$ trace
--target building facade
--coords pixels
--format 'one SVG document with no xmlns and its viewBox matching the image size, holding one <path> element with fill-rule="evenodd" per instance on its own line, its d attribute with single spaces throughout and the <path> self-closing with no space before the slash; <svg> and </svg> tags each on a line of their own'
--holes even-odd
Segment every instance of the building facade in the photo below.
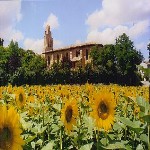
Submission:
<svg viewBox="0 0 150 150">
<path fill-rule="evenodd" d="M 47 64 L 48 67 L 50 68 L 53 64 L 55 62 L 60 62 L 64 59 L 66 59 L 70 60 L 72 68 L 76 68 L 79 64 L 80 65 L 83 67 L 88 63 L 92 62 L 91 61 L 91 57 L 90 59 L 89 55 L 92 47 L 97 45 L 99 47 L 103 47 L 103 45 L 102 44 L 90 43 L 86 43 L 78 45 L 74 45 L 62 48 L 57 49 L 53 49 L 53 40 L 50 29 L 50 28 L 49 24 L 46 28 L 44 38 L 44 49 L 42 54 L 43 54 L 46 60 Z"/>
<path fill-rule="evenodd" d="M 148 73 L 148 70 L 150 70 L 150 62 L 149 61 L 145 61 L 143 62 L 139 65 L 138 70 L 141 75 L 142 78 L 144 82 L 147 81 L 149 81 L 150 79 L 150 73 L 147 78 L 145 76 L 145 74 L 144 76 L 146 69 Z M 144 70 L 145 70 L 145 71 L 144 72 Z M 149 84 L 150 86 L 150 83 Z"/>
</svg>

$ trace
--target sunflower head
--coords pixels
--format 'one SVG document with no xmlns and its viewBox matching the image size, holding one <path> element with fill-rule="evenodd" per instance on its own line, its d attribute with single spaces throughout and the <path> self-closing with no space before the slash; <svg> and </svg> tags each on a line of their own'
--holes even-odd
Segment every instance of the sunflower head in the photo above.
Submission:
<svg viewBox="0 0 150 150">
<path fill-rule="evenodd" d="M 33 103 L 34 103 L 35 99 L 34 100 L 34 96 L 30 95 L 29 97 L 28 95 L 28 102 Z"/>
<path fill-rule="evenodd" d="M 135 106 L 134 109 L 134 114 L 137 115 L 138 115 L 140 111 L 140 107 L 139 106 Z"/>
<path fill-rule="evenodd" d="M 76 120 L 78 116 L 78 108 L 76 100 L 73 101 L 73 100 L 69 101 L 66 101 L 65 105 L 64 106 L 61 111 L 61 120 L 64 124 L 66 131 L 69 132 L 73 129 L 73 125 L 76 125 Z"/>
<path fill-rule="evenodd" d="M 21 88 L 17 90 L 16 93 L 16 101 L 18 106 L 22 108 L 25 104 L 26 102 L 26 96 L 23 88 Z"/>
<path fill-rule="evenodd" d="M 10 149 L 12 142 L 11 143 L 12 139 L 11 141 L 12 137 L 12 135 L 10 129 L 7 127 L 3 127 L 5 128 L 1 129 L 0 134 L 0 146 L 3 150 L 5 148 Z"/>
<path fill-rule="evenodd" d="M 105 92 L 99 92 L 95 94 L 94 94 L 91 104 L 92 105 L 92 109 L 93 111 L 91 113 L 92 118 L 94 118 L 95 122 L 95 124 L 98 130 L 103 129 L 106 131 L 110 129 L 111 129 L 111 125 L 112 125 L 114 120 L 115 106 L 115 100 L 113 99 L 113 95 L 111 93 Z"/>
<path fill-rule="evenodd" d="M 108 117 L 109 113 L 109 109 L 107 104 L 103 101 L 101 101 L 98 106 L 97 111 L 99 118 L 102 118 L 100 119 L 104 120 Z"/>
<path fill-rule="evenodd" d="M 0 118 L 1 118 L 0 121 L 0 150 L 2 149 L 3 150 L 11 150 L 22 149 L 22 147 L 21 147 L 24 143 L 24 142 L 21 137 L 20 135 L 22 131 L 21 130 L 19 127 L 19 117 L 16 111 L 11 107 L 7 110 L 6 106 L 2 106 L 4 107 L 1 107 L 2 113 L 1 111 Z"/>
<path fill-rule="evenodd" d="M 68 124 L 70 121 L 71 121 L 73 112 L 72 106 L 68 105 L 70 106 L 67 106 L 65 113 L 65 118 Z"/>
<path fill-rule="evenodd" d="M 2 91 L 2 87 L 0 87 L 0 101 L 2 99 L 3 95 Z"/>
</svg>

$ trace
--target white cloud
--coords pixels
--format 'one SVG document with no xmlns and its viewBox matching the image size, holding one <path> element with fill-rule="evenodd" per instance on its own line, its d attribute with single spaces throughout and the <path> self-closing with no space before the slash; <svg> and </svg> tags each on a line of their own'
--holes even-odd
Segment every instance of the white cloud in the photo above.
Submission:
<svg viewBox="0 0 150 150">
<path fill-rule="evenodd" d="M 131 27 L 129 31 L 129 34 L 130 36 L 135 38 L 142 35 L 143 34 L 149 31 L 150 21 L 150 20 L 144 20 L 142 21 L 137 22 L 139 23 L 133 24 L 135 25 Z"/>
<path fill-rule="evenodd" d="M 105 28 L 105 29 L 101 31 L 97 30 L 92 30 L 88 33 L 87 38 L 87 42 L 97 42 L 103 44 L 113 44 L 115 43 L 115 39 L 120 35 L 124 33 L 126 33 L 131 39 L 135 39 L 148 31 L 149 25 L 149 23 L 146 19 L 145 21 L 141 21 L 134 25 L 135 26 L 129 27 L 124 25 L 123 27 L 123 25 L 119 25 L 113 28 Z"/>
<path fill-rule="evenodd" d="M 114 0 L 112 3 L 112 0 L 103 0 L 102 3 L 102 8 L 99 10 L 97 10 L 88 16 L 88 18 L 86 21 L 86 22 L 90 27 L 92 29 L 96 29 L 107 26 L 115 26 L 125 24 L 132 24 L 142 20 L 149 18 L 150 10 L 150 1 L 148 0 Z"/>
<path fill-rule="evenodd" d="M 25 49 L 28 50 L 28 49 L 32 50 L 36 53 L 41 54 L 43 52 L 44 48 L 44 39 L 36 39 L 28 38 L 26 39 L 25 39 L 23 44 Z M 63 46 L 63 43 L 62 42 L 58 40 L 54 40 L 53 44 L 54 42 L 54 49 L 55 49 L 59 48 Z"/>
<path fill-rule="evenodd" d="M 46 23 L 45 21 L 43 26 L 45 29 L 46 25 L 50 25 L 51 30 L 56 29 L 59 27 L 58 19 L 52 12 L 48 17 Z"/>
<path fill-rule="evenodd" d="M 37 39 L 27 38 L 26 40 L 25 38 L 23 45 L 24 43 L 24 47 L 27 51 L 29 49 L 34 51 L 36 53 L 41 54 L 43 52 L 44 44 L 43 39 Z"/>
<path fill-rule="evenodd" d="M 13 29 L 11 32 L 12 32 L 11 35 L 13 36 L 10 36 L 9 40 L 13 39 L 15 41 L 23 40 L 24 37 L 21 31 Z"/>
<path fill-rule="evenodd" d="M 21 1 L 0 1 L 0 35 L 5 41 L 12 40 L 10 39 L 16 40 L 18 41 L 23 39 L 23 33 L 22 35 L 21 31 L 15 29 L 15 27 L 16 23 L 20 21 L 22 19 L 21 8 Z"/>
<path fill-rule="evenodd" d="M 95 11 L 89 15 L 86 21 L 87 26 L 88 25 L 89 29 L 86 41 L 89 42 L 95 42 L 103 44 L 114 44 L 117 37 L 122 34 L 125 33 L 129 36 L 132 41 L 135 41 L 135 48 L 140 49 L 146 59 L 148 54 L 148 53 L 146 49 L 147 42 L 150 32 L 149 28 L 150 26 L 150 16 L 149 18 L 150 10 L 150 0 L 114 0 L 112 3 L 112 0 L 103 0 L 102 3 L 102 7 L 98 10 Z"/>
<path fill-rule="evenodd" d="M 36 53 L 41 54 L 44 50 L 44 39 L 39 39 L 27 38 L 25 39 L 23 44 L 25 49 L 29 49 L 34 51 Z M 51 30 L 54 29 L 58 28 L 59 26 L 58 19 L 55 15 L 51 13 L 47 19 L 47 21 L 45 21 L 43 26 L 45 29 L 46 25 L 50 25 Z M 53 42 L 54 46 L 53 45 L 54 49 L 56 49 L 62 47 L 63 43 L 62 42 L 58 40 L 54 40 Z"/>
</svg>

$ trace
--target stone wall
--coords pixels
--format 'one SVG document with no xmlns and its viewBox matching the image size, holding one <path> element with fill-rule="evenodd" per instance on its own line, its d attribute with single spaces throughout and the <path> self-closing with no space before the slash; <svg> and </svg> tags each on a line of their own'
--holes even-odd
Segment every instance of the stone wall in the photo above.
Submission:
<svg viewBox="0 0 150 150">
<path fill-rule="evenodd" d="M 54 62 L 61 62 L 64 57 L 68 58 L 72 62 L 74 67 L 76 67 L 77 62 L 78 63 L 82 63 L 81 64 L 83 68 L 86 64 L 91 62 L 90 54 L 91 50 L 91 48 L 96 44 L 85 45 L 87 44 L 80 46 L 74 46 L 64 49 L 66 48 L 62 49 L 59 49 L 51 51 L 45 53 L 45 57 L 47 62 L 48 67 L 51 67 Z M 100 48 L 101 47 L 103 46 L 99 44 Z"/>
</svg>

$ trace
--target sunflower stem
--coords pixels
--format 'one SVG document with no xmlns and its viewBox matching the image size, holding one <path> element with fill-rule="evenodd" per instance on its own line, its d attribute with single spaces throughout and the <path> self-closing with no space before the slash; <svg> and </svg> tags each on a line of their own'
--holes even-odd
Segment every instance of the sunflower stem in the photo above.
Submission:
<svg viewBox="0 0 150 150">
<path fill-rule="evenodd" d="M 97 150 L 99 150 L 99 133 L 98 129 L 96 133 L 97 143 Z"/>
<path fill-rule="evenodd" d="M 148 122 L 148 149 L 150 149 L 150 124 Z"/>
<path fill-rule="evenodd" d="M 105 146 L 107 146 L 107 132 L 105 132 L 106 144 Z"/>
<path fill-rule="evenodd" d="M 48 142 L 50 139 L 50 124 L 48 122 L 48 134 L 47 132 L 48 138 Z"/>
<path fill-rule="evenodd" d="M 44 109 L 42 109 L 42 116 L 43 128 L 44 126 Z M 42 134 L 43 140 L 44 142 L 44 131 Z"/>
<path fill-rule="evenodd" d="M 80 129 L 82 125 L 82 121 L 81 114 L 82 116 L 81 111 L 81 103 L 80 101 L 79 112 L 79 125 L 78 138 L 78 149 L 80 149 Z"/>
<path fill-rule="evenodd" d="M 63 143 L 62 138 L 62 132 L 63 130 L 61 125 L 60 134 L 60 150 L 64 149 L 62 147 L 62 141 Z M 60 101 L 61 108 L 62 110 L 62 106 L 63 102 L 62 104 L 62 98 Z M 60 115 L 61 115 L 61 114 L 60 113 Z"/>
<path fill-rule="evenodd" d="M 125 113 L 125 118 L 127 118 L 127 112 L 128 104 L 126 104 Z M 127 125 L 125 128 L 125 141 L 127 138 Z"/>
<path fill-rule="evenodd" d="M 42 114 L 43 118 L 43 128 L 44 126 L 44 109 L 42 109 L 43 116 Z"/>
<path fill-rule="evenodd" d="M 62 150 L 62 128 L 61 126 L 60 133 L 60 150 Z"/>
</svg>

